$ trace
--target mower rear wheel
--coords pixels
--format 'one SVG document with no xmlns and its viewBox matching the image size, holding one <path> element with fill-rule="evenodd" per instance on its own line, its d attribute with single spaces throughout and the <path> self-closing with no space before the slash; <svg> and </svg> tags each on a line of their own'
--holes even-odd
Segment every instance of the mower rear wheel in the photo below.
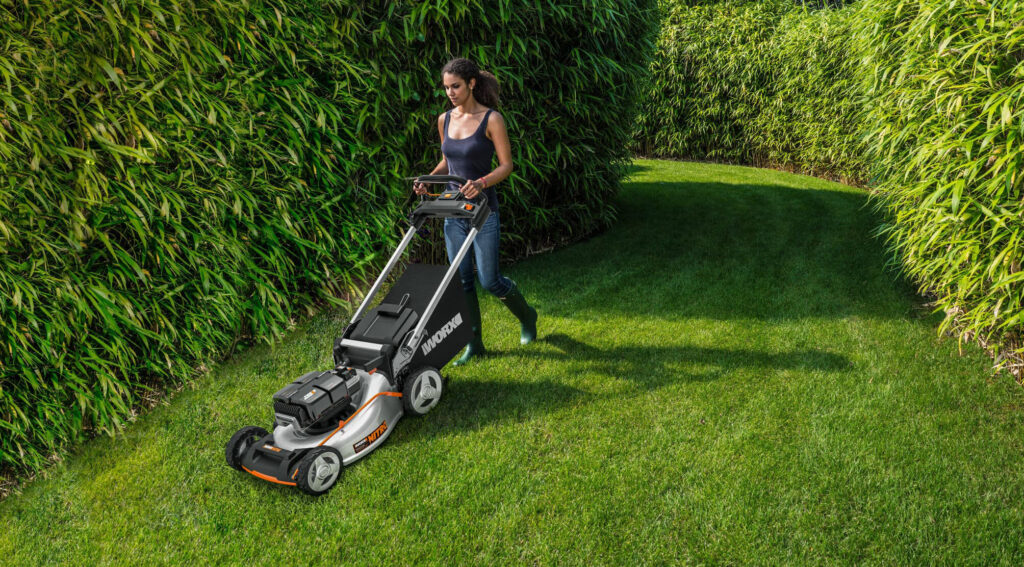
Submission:
<svg viewBox="0 0 1024 567">
<path fill-rule="evenodd" d="M 233 435 L 227 444 L 225 450 L 226 461 L 229 466 L 239 471 L 243 470 L 241 462 L 241 458 L 251 445 L 269 434 L 264 428 L 256 426 L 248 426 L 240 429 Z"/>
<path fill-rule="evenodd" d="M 410 375 L 405 381 L 402 400 L 406 414 L 414 416 L 423 416 L 437 405 L 445 389 L 445 382 L 437 369 L 430 367 L 425 367 L 419 369 Z"/>
<path fill-rule="evenodd" d="M 326 493 L 336 484 L 342 469 L 343 463 L 340 453 L 334 448 L 327 446 L 321 446 L 311 450 L 300 460 L 297 473 L 297 487 L 305 493 L 316 496 Z"/>
</svg>

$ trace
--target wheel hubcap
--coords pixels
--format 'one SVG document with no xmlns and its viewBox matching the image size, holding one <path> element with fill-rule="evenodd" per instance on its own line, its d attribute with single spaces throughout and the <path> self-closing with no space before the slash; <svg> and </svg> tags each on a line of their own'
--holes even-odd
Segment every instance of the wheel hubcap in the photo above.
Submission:
<svg viewBox="0 0 1024 567">
<path fill-rule="evenodd" d="M 439 400 L 442 386 L 440 375 L 432 370 L 419 375 L 414 391 L 414 399 L 411 405 L 420 413 L 424 413 L 430 410 Z"/>
<path fill-rule="evenodd" d="M 327 489 L 336 479 L 340 470 L 340 464 L 335 455 L 327 453 L 319 455 L 314 461 L 309 470 L 308 481 L 309 486 L 315 491 L 322 491 Z"/>
</svg>

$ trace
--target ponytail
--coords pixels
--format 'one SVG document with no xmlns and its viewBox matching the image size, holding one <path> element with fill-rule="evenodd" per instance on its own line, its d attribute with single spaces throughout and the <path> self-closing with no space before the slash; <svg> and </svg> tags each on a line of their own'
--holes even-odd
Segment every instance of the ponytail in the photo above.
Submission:
<svg viewBox="0 0 1024 567">
<path fill-rule="evenodd" d="M 491 73 L 487 71 L 481 70 L 476 80 L 476 85 L 473 91 L 474 96 L 482 105 L 492 108 L 496 108 L 499 103 L 499 98 L 500 88 L 496 77 Z"/>
<path fill-rule="evenodd" d="M 447 73 L 456 75 L 463 79 L 468 85 L 471 80 L 475 80 L 475 85 L 472 92 L 475 99 L 486 107 L 494 108 L 498 107 L 500 89 L 497 79 L 492 73 L 480 69 L 475 62 L 465 58 L 456 58 L 448 62 L 442 70 L 442 74 Z"/>
</svg>

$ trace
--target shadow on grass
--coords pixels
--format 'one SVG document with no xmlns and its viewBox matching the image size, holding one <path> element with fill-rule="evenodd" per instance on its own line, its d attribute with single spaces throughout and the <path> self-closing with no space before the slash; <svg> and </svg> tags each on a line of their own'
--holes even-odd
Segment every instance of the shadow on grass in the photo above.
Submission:
<svg viewBox="0 0 1024 567">
<path fill-rule="evenodd" d="M 564 334 L 556 333 L 539 339 L 556 347 L 560 352 L 530 351 L 526 356 L 546 358 L 562 362 L 571 368 L 575 363 L 588 369 L 631 381 L 642 389 L 651 390 L 682 381 L 707 381 L 715 379 L 732 370 L 746 368 L 769 370 L 847 371 L 852 365 L 846 357 L 825 351 L 814 349 L 781 353 L 768 353 L 754 350 L 706 348 L 691 346 L 663 346 L 649 347 L 641 345 L 609 348 L 596 347 Z M 711 367 L 710 371 L 702 373 L 681 372 L 678 365 L 705 365 Z"/>
<path fill-rule="evenodd" d="M 651 166 L 634 162 L 629 164 L 625 168 L 626 174 L 626 178 L 639 173 L 651 170 L 652 168 Z"/>
<path fill-rule="evenodd" d="M 883 243 L 873 235 L 881 220 L 868 204 L 866 193 L 764 184 L 733 184 L 722 182 L 626 182 L 618 199 L 619 221 L 611 230 L 584 243 L 535 258 L 513 270 L 527 293 L 539 298 L 540 307 L 549 314 L 568 317 L 583 313 L 657 317 L 663 315 L 728 319 L 790 320 L 808 317 L 836 318 L 857 315 L 881 318 L 906 317 L 908 300 L 915 297 L 914 289 L 886 266 L 889 258 Z"/>
<path fill-rule="evenodd" d="M 457 432 L 476 430 L 490 425 L 529 420 L 562 408 L 577 405 L 596 396 L 591 393 L 567 385 L 553 378 L 545 378 L 528 382 L 482 379 L 453 379 L 440 406 L 422 419 L 405 417 L 394 435 L 386 443 L 395 446 L 420 439 Z"/>
<path fill-rule="evenodd" d="M 539 350 L 521 351 L 520 356 L 550 360 L 560 375 L 555 379 L 549 378 L 531 381 L 453 380 L 444 402 L 444 409 L 428 416 L 429 425 L 411 426 L 413 430 L 394 439 L 396 444 L 414 440 L 423 435 L 434 435 L 444 432 L 474 430 L 484 426 L 527 419 L 565 407 L 578 405 L 601 396 L 564 384 L 566 378 L 585 370 L 632 382 L 641 391 L 649 391 L 682 382 L 704 382 L 717 379 L 733 370 L 747 368 L 769 371 L 792 370 L 835 372 L 848 372 L 853 365 L 845 356 L 817 349 L 812 349 L 781 353 L 769 353 L 755 350 L 706 348 L 686 346 L 646 347 L 641 345 L 609 348 L 596 347 L 565 334 L 555 333 L 537 340 L 557 348 L 558 352 Z M 707 366 L 707 371 L 691 372 L 679 369 L 679 365 Z M 502 352 L 490 351 L 489 358 L 502 356 Z"/>
</svg>

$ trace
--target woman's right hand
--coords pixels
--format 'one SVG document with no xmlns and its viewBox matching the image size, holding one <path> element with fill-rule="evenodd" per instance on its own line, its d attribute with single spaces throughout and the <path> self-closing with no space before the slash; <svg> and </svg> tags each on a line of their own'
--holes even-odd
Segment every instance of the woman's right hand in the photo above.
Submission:
<svg viewBox="0 0 1024 567">
<path fill-rule="evenodd" d="M 426 195 L 428 191 L 427 192 L 427 187 L 425 183 L 416 182 L 413 187 L 414 191 L 417 195 Z"/>
</svg>

